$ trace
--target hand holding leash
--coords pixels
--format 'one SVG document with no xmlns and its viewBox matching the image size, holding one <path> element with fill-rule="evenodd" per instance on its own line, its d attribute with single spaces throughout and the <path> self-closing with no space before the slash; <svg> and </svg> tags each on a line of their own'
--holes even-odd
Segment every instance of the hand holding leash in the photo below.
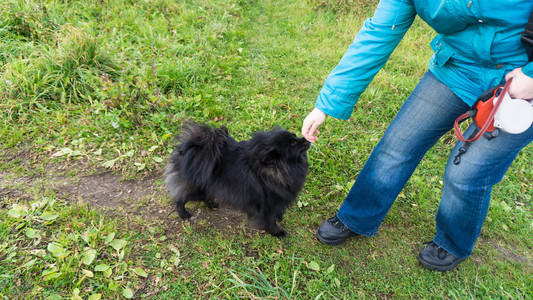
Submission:
<svg viewBox="0 0 533 300">
<path fill-rule="evenodd" d="M 533 78 L 527 75 L 522 72 L 522 68 L 517 68 L 512 71 L 505 76 L 507 81 L 513 79 L 513 81 L 509 88 L 509 95 L 514 99 L 533 99 Z"/>
</svg>

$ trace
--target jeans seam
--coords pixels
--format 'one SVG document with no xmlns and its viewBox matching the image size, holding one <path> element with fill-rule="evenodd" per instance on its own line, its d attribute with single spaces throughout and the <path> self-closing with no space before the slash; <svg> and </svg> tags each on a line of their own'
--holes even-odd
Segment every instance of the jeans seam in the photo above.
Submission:
<svg viewBox="0 0 533 300">
<path fill-rule="evenodd" d="M 486 194 L 489 189 L 489 186 L 491 177 L 489 174 L 485 180 L 485 182 L 483 186 L 483 192 L 480 198 L 480 201 L 478 201 L 477 206 L 477 219 L 475 220 L 479 220 L 481 216 L 481 212 L 482 208 L 481 207 L 483 203 L 483 199 L 485 198 Z M 480 234 L 483 222 L 480 225 L 478 221 L 477 226 L 480 228 L 475 228 L 476 232 L 479 231 L 479 232 L 478 236 Z M 477 237 L 471 242 L 472 245 L 476 243 Z M 490 200 L 489 198 L 489 204 L 487 205 L 490 205 Z"/>
<path fill-rule="evenodd" d="M 483 222 L 480 225 L 478 221 L 480 219 L 482 210 L 481 207 L 483 203 L 483 199 L 484 199 L 489 189 L 489 185 L 491 181 L 491 176 L 489 175 L 484 179 L 482 187 L 483 189 L 479 198 L 478 197 L 479 201 L 477 201 L 475 214 L 474 214 L 476 222 L 475 228 L 471 228 L 469 232 L 473 234 L 481 230 Z M 442 239 L 435 236 L 434 241 L 435 243 L 454 255 L 459 258 L 464 258 L 470 256 L 473 248 L 480 234 L 473 239 L 469 239 L 466 244 L 470 245 L 471 249 L 469 250 L 470 254 L 466 256 L 458 256 L 455 250 L 455 247 L 452 247 L 452 244 L 447 242 L 449 239 L 445 237 Z"/>
</svg>

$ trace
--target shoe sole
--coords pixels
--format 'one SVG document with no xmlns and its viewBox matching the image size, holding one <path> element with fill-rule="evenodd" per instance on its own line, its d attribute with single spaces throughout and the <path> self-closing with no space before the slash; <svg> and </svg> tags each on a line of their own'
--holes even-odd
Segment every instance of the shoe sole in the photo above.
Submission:
<svg viewBox="0 0 533 300">
<path fill-rule="evenodd" d="M 465 258 L 456 260 L 454 263 L 448 266 L 440 266 L 432 264 L 422 259 L 420 255 L 418 255 L 417 259 L 418 257 L 419 262 L 429 269 L 429 270 L 443 272 L 449 271 L 455 268 L 458 264 L 464 260 L 465 260 Z"/>
<path fill-rule="evenodd" d="M 335 246 L 341 244 L 346 241 L 349 237 L 356 236 L 354 233 L 354 235 L 350 235 L 347 237 L 340 238 L 331 240 L 332 239 L 325 239 L 322 237 L 317 233 L 316 236 L 318 240 L 324 244 L 332 246 Z"/>
</svg>

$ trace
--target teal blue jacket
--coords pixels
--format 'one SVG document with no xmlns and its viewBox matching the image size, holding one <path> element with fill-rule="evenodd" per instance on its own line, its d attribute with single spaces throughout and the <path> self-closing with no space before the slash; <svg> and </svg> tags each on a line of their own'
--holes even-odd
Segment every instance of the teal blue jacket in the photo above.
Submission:
<svg viewBox="0 0 533 300">
<path fill-rule="evenodd" d="M 431 43 L 434 53 L 429 63 L 429 70 L 467 104 L 472 105 L 483 92 L 505 80 L 505 74 L 520 66 L 526 75 L 533 77 L 533 63 L 529 63 L 524 45 L 520 41 L 521 34 L 524 30 L 530 15 L 533 11 L 533 0 L 381 0 L 372 18 L 367 19 L 335 69 L 330 73 L 316 100 L 315 107 L 330 116 L 340 119 L 348 119 L 352 113 L 355 103 L 377 73 L 383 66 L 413 22 L 417 14 L 438 33 Z"/>
</svg>

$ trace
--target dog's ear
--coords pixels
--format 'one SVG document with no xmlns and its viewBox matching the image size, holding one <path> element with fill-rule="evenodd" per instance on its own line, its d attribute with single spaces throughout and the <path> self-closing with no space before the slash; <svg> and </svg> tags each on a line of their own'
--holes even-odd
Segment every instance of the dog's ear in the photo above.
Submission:
<svg viewBox="0 0 533 300">
<path fill-rule="evenodd" d="M 229 135 L 228 130 L 225 126 L 220 126 L 222 127 L 217 128 L 213 131 L 215 132 L 214 138 L 215 136 L 215 141 L 213 142 L 219 143 L 221 144 L 226 142 L 228 138 Z"/>
<path fill-rule="evenodd" d="M 218 129 L 224 133 L 226 134 L 230 134 L 228 132 L 228 130 L 226 126 L 220 126 Z"/>
<path fill-rule="evenodd" d="M 260 150 L 259 155 L 259 160 L 260 158 L 262 164 L 266 165 L 270 165 L 271 164 L 277 160 L 279 160 L 281 154 L 280 151 L 277 146 L 272 146 L 268 147 L 268 146 Z"/>
</svg>

